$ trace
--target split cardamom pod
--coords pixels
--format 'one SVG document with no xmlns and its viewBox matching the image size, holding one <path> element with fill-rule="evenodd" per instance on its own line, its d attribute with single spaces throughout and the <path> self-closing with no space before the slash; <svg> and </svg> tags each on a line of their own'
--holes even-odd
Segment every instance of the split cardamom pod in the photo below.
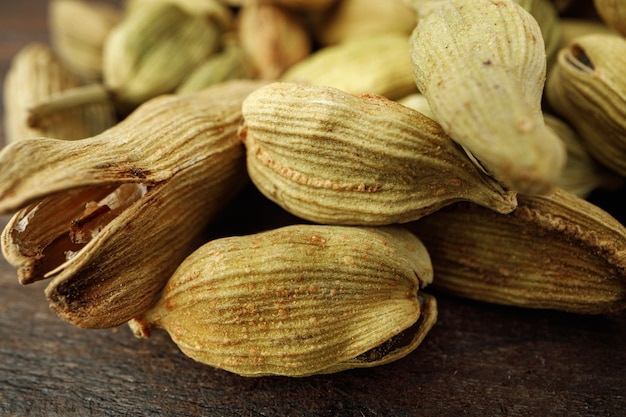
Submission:
<svg viewBox="0 0 626 417">
<path fill-rule="evenodd" d="M 565 164 L 566 154 L 564 144 L 544 124 L 541 105 L 546 69 L 546 52 L 540 28 L 533 16 L 512 0 L 452 0 L 442 2 L 428 14 L 420 18 L 411 36 L 411 55 L 414 67 L 415 81 L 420 92 L 426 96 L 436 120 L 451 138 L 469 150 L 489 172 L 513 190 L 526 194 L 545 193 L 551 189 Z"/>
<path fill-rule="evenodd" d="M 626 308 L 626 228 L 609 214 L 586 200 L 557 188 L 551 195 L 518 196 L 519 207 L 510 214 L 502 215 L 469 203 L 457 203 L 405 226 L 423 241 L 431 256 L 436 276 L 433 283 L 433 287 L 454 295 L 482 301 L 531 308 L 551 309 L 584 314 L 612 313 Z"/>
<path fill-rule="evenodd" d="M 349 369 L 377 366 L 404 357 L 418 346 L 436 320 L 436 299 L 419 291 L 432 281 L 432 270 L 428 254 L 419 239 L 401 228 L 366 228 L 318 225 L 293 225 L 252 235 L 222 238 L 205 244 L 188 257 L 173 274 L 156 304 L 145 313 L 129 323 L 137 336 L 149 337 L 152 326 L 165 329 L 184 354 L 202 363 L 246 376 L 278 375 L 299 376 L 337 372 Z"/>
<path fill-rule="evenodd" d="M 444 133 L 437 123 L 409 108 L 377 95 L 354 96 L 331 87 L 276 82 L 258 89 L 247 97 L 243 104 L 244 123 L 240 134 L 246 146 L 248 172 L 253 182 L 263 194 L 296 216 L 319 223 L 337 224 L 383 225 L 414 220 L 454 201 L 469 200 L 503 213 L 509 212 L 516 207 L 515 193 L 504 189 L 472 162 L 464 151 Z"/>
<path fill-rule="evenodd" d="M 546 86 L 546 97 L 549 104 L 559 116 L 570 123 L 579 133 L 584 145 L 595 159 L 621 176 L 626 176 L 626 80 L 623 76 L 626 72 L 626 39 L 616 34 L 590 34 L 573 39 L 568 47 L 561 49 L 556 62 L 549 75 Z"/>
<path fill-rule="evenodd" d="M 61 318 L 79 327 L 99 328 L 116 326 L 143 312 L 151 304 L 177 266 L 193 250 L 194 241 L 208 223 L 248 181 L 245 166 L 244 147 L 235 139 L 241 120 L 241 104 L 245 96 L 259 86 L 259 82 L 240 80 L 218 85 L 195 94 L 163 96 L 148 101 L 117 125 L 94 137 L 73 141 L 40 138 L 15 142 L 0 151 L 0 214 L 20 208 L 2 232 L 2 251 L 8 262 L 16 267 L 20 282 L 25 284 L 38 280 L 53 278 L 45 290 L 52 310 Z"/>
</svg>

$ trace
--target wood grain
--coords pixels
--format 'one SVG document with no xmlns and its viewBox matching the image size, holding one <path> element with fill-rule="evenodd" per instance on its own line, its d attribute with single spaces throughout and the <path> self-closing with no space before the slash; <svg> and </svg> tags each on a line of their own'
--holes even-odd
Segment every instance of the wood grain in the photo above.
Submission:
<svg viewBox="0 0 626 417">
<path fill-rule="evenodd" d="M 46 282 L 20 287 L 13 268 L 0 260 L 0 416 L 363 416 L 462 416 L 622 416 L 626 406 L 626 316 L 582 316 L 542 310 L 529 310 L 478 303 L 438 294 L 439 320 L 422 345 L 407 358 L 376 369 L 350 371 L 332 375 L 292 379 L 279 377 L 243 378 L 199 364 L 182 355 L 164 332 L 157 332 L 148 340 L 135 339 L 125 326 L 104 330 L 81 330 L 62 321 L 49 311 L 43 292 Z M 45 0 L 0 1 L 0 69 L 3 79 L 12 55 L 30 41 L 47 41 Z M 295 221 L 260 196 L 251 186 L 206 236 L 242 233 Z M 624 221 L 623 191 L 597 194 L 593 196 Z M 2 216 L 0 226 L 5 226 L 8 216 Z"/>
</svg>

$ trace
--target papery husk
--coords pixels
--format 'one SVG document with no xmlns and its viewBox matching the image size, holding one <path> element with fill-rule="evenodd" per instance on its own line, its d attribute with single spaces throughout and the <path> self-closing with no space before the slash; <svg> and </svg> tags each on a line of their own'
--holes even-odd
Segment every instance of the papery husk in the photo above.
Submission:
<svg viewBox="0 0 626 417">
<path fill-rule="evenodd" d="M 428 253 L 419 240 L 407 231 L 397 228 L 363 228 L 321 225 L 293 225 L 252 235 L 217 239 L 202 246 L 186 259 L 172 276 L 155 306 L 130 323 L 136 335 L 147 337 L 153 327 L 165 329 L 184 354 L 199 362 L 245 376 L 281 375 L 288 376 L 305 376 L 380 365 L 403 357 L 416 348 L 436 320 L 435 299 L 418 291 L 433 280 Z"/>
<path fill-rule="evenodd" d="M 51 308 L 61 318 L 79 327 L 99 328 L 116 326 L 143 312 L 152 302 L 176 267 L 193 248 L 194 241 L 211 220 L 248 181 L 245 169 L 244 147 L 234 139 L 241 120 L 241 103 L 244 97 L 260 85 L 257 81 L 232 81 L 193 95 L 164 96 L 150 100 L 117 125 L 94 137 L 76 141 L 66 141 L 42 138 L 17 142 L 6 147 L 0 153 L 0 213 L 22 208 L 6 226 L 2 235 L 2 251 L 8 262 L 16 267 L 20 282 L 24 284 L 43 279 L 52 278 L 45 291 Z"/>
<path fill-rule="evenodd" d="M 606 169 L 595 160 L 591 156 L 585 147 L 580 136 L 571 126 L 561 119 L 555 116 L 548 114 L 544 114 L 544 119 L 548 127 L 563 141 L 566 146 L 568 155 L 567 159 L 567 163 L 556 183 L 557 187 L 583 198 L 588 197 L 592 191 L 601 188 L 608 189 L 619 188 L 624 182 L 622 178 Z"/>
<path fill-rule="evenodd" d="M 106 103 L 98 103 L 46 114 L 35 122 L 31 118 L 30 110 L 32 106 L 45 101 L 57 94 L 83 85 L 79 77 L 67 68 L 47 45 L 40 43 L 31 43 L 24 47 L 12 58 L 11 65 L 4 80 L 4 111 L 5 137 L 8 144 L 20 140 L 45 136 L 68 140 L 82 139 L 99 133 L 115 124 L 117 120 L 113 106 Z"/>
<path fill-rule="evenodd" d="M 549 309 L 584 314 L 607 314 L 623 310 L 626 306 L 626 228 L 608 213 L 588 201 L 557 188 L 552 194 L 543 196 L 518 196 L 519 208 L 505 216 L 465 202 L 453 205 L 405 226 L 423 241 L 431 256 L 435 273 L 433 287 L 450 294 L 481 301 L 528 308 Z"/>
<path fill-rule="evenodd" d="M 114 26 L 118 24 L 122 18 L 122 11 L 108 3 L 79 0 L 51 0 L 48 6 L 48 20 L 51 42 L 53 48 L 65 65 L 84 80 L 91 81 L 102 80 L 102 52 L 105 39 Z"/>
<path fill-rule="evenodd" d="M 353 96 L 335 88 L 277 82 L 261 88 L 249 95 L 243 104 L 244 123 L 240 138 L 246 143 L 248 171 L 253 182 L 263 194 L 296 216 L 319 223 L 342 224 L 381 225 L 411 221 L 457 200 L 470 200 L 502 212 L 509 212 L 516 207 L 515 193 L 508 191 L 474 165 L 465 152 L 445 134 L 437 123 L 415 111 L 383 97 L 374 95 Z"/>
<path fill-rule="evenodd" d="M 309 56 L 293 66 L 283 74 L 280 80 L 285 81 L 309 83 L 315 85 L 335 87 L 352 94 L 361 94 L 370 93 L 382 95 L 393 100 L 400 98 L 417 91 L 413 77 L 413 72 L 411 60 L 408 49 L 408 35 L 404 33 L 392 32 L 354 38 L 338 44 L 321 48 Z"/>
<path fill-rule="evenodd" d="M 340 0 L 334 7 L 328 8 L 325 12 L 313 17 L 312 29 L 317 43 L 323 46 L 335 45 L 353 38 L 360 38 L 364 36 L 393 32 L 399 32 L 409 35 L 416 25 L 417 17 L 412 8 L 403 0 L 388 0 L 382 1 L 360 0 Z"/>
<path fill-rule="evenodd" d="M 527 194 L 545 193 L 550 191 L 565 164 L 566 152 L 563 143 L 545 127 L 542 116 L 541 101 L 545 79 L 546 63 L 545 48 L 540 29 L 535 19 L 514 1 L 476 0 L 450 0 L 420 19 L 411 37 L 411 53 L 416 84 L 420 92 L 426 96 L 435 117 L 448 135 L 471 152 L 490 173 L 513 190 Z"/>
<path fill-rule="evenodd" d="M 592 34 L 573 39 L 567 48 L 561 50 L 556 64 L 550 72 L 546 86 L 546 97 L 550 107 L 577 130 L 585 146 L 595 159 L 621 176 L 626 176 L 626 77 L 626 39 L 618 35 Z"/>
<path fill-rule="evenodd" d="M 626 37 L 626 3 L 622 0 L 593 0 L 594 5 L 597 12 L 603 21 L 610 27 L 620 34 Z"/>
</svg>

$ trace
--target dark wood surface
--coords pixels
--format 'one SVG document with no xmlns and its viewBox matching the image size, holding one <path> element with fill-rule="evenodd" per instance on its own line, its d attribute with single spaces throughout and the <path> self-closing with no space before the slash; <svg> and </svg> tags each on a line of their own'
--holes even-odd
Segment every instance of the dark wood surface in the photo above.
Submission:
<svg viewBox="0 0 626 417">
<path fill-rule="evenodd" d="M 421 346 L 406 358 L 379 368 L 296 379 L 278 377 L 244 378 L 199 364 L 182 355 L 164 332 L 157 332 L 148 340 L 135 339 L 126 327 L 102 330 L 82 330 L 62 321 L 49 310 L 43 292 L 46 282 L 20 287 L 12 267 L 0 259 L 0 416 L 430 416 L 626 416 L 626 316 L 581 316 L 557 312 L 530 310 L 478 303 L 438 294 L 439 320 Z M 30 41 L 48 41 L 46 22 L 46 2 L 40 0 L 0 1 L 0 75 L 4 78 L 11 57 Z M 229 232 L 244 232 L 252 204 L 260 204 L 263 210 L 273 213 L 273 207 L 250 188 L 225 219 L 237 226 Z M 624 212 L 615 195 L 600 196 L 610 209 L 619 214 Z M 292 219 L 280 217 L 266 221 L 266 225 L 273 226 Z M 0 217 L 0 226 L 5 226 L 8 216 Z"/>
</svg>

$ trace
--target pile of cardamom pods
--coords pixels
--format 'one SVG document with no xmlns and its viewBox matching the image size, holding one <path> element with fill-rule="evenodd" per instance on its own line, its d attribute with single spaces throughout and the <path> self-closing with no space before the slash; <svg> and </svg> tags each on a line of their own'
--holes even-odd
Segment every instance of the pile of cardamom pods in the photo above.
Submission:
<svg viewBox="0 0 626 417">
<path fill-rule="evenodd" d="M 485 302 L 582 314 L 609 314 L 626 309 L 626 227 L 586 197 L 595 190 L 623 188 L 626 171 L 626 1 L 610 0 L 580 1 L 520 0 L 126 0 L 119 4 L 82 0 L 49 1 L 50 44 L 29 44 L 15 55 L 5 81 L 6 146 L 0 151 L 0 212 L 13 214 L 1 236 L 2 252 L 23 284 L 50 279 L 45 294 L 55 315 L 81 328 L 102 329 L 127 323 L 137 337 L 148 337 L 154 328 L 165 329 L 184 354 L 200 362 L 246 376 L 274 375 L 303 376 L 380 365 L 399 359 L 417 348 L 437 320 L 437 303 L 428 289 Z M 201 241 L 203 232 L 250 183 L 277 206 L 303 221 L 252 234 Z M 586 4 L 587 15 L 574 19 L 566 13 Z"/>
</svg>

